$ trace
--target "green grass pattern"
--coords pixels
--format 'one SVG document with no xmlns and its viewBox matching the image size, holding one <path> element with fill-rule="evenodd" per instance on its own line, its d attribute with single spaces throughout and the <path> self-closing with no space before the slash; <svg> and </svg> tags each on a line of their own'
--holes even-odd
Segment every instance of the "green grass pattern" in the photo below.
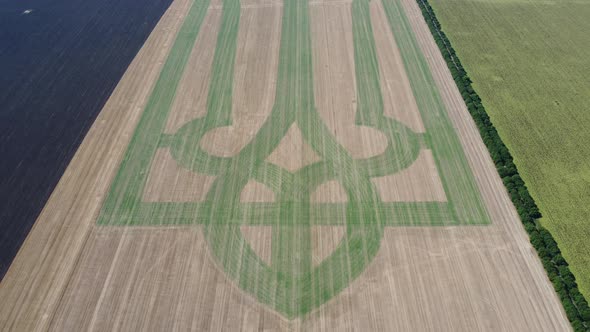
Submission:
<svg viewBox="0 0 590 332">
<path fill-rule="evenodd" d="M 242 289 L 290 319 L 305 315 L 339 293 L 364 271 L 379 249 L 384 227 L 400 225 L 422 226 L 472 224 L 488 224 L 489 219 L 458 139 L 449 120 L 426 62 L 415 40 L 410 26 L 398 0 L 383 0 L 389 24 L 396 38 L 427 132 L 419 135 L 397 121 L 384 116 L 378 64 L 369 10 L 369 0 L 353 0 L 352 13 L 357 101 L 356 124 L 376 128 L 387 136 L 389 146 L 382 155 L 365 159 L 355 159 L 337 142 L 319 116 L 314 103 L 313 70 L 308 2 L 301 0 L 284 1 L 281 39 L 275 101 L 272 112 L 255 137 L 234 157 L 209 156 L 198 143 L 209 130 L 231 125 L 233 75 L 240 14 L 239 0 L 224 0 L 221 22 L 212 69 L 206 116 L 190 121 L 172 135 L 162 134 L 178 84 L 208 8 L 208 2 L 194 2 L 164 66 L 109 193 L 98 221 L 99 225 L 160 225 L 201 224 L 213 255 L 228 277 Z M 169 148 L 174 159 L 183 167 L 192 171 L 217 176 L 203 203 L 148 203 L 141 200 L 152 158 L 157 148 Z M 414 202 L 382 203 L 370 178 L 396 173 L 413 164 L 423 146 L 433 151 L 448 202 Z M 293 123 L 297 123 L 306 141 L 322 159 L 293 173 L 265 161 L 279 143 Z M 317 266 L 312 265 L 311 234 L 313 225 L 346 225 L 346 234 L 332 254 Z M 272 259 L 270 265 L 261 260 L 252 249 L 239 230 L 242 225 L 272 225 Z M 348 203 L 316 204 L 310 202 L 310 195 L 319 184 L 336 179 L 348 194 Z M 248 181 L 253 179 L 268 186 L 276 195 L 276 203 L 240 203 L 240 194 Z"/>
</svg>

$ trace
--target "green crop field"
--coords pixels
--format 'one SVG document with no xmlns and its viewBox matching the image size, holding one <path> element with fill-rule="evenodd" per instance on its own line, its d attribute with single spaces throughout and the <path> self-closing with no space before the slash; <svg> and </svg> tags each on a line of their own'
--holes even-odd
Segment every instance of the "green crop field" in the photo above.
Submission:
<svg viewBox="0 0 590 332">
<path fill-rule="evenodd" d="M 553 234 L 578 281 L 580 290 L 590 298 L 590 45 L 590 1 L 568 0 L 549 1 L 527 0 L 430 0 L 437 16 L 471 78 L 494 124 L 513 155 L 520 172 L 544 216 L 541 221 Z"/>
</svg>

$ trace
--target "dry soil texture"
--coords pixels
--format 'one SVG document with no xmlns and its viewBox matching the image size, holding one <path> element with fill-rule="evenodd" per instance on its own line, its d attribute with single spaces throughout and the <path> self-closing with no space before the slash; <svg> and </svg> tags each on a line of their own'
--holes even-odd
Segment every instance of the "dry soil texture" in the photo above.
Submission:
<svg viewBox="0 0 590 332">
<path fill-rule="evenodd" d="M 413 0 L 294 1 L 248 0 L 175 1 L 134 61 L 76 155 L 0 287 L 0 327 L 4 330 L 226 330 L 230 329 L 377 330 L 568 330 L 568 322 L 440 55 Z"/>
</svg>

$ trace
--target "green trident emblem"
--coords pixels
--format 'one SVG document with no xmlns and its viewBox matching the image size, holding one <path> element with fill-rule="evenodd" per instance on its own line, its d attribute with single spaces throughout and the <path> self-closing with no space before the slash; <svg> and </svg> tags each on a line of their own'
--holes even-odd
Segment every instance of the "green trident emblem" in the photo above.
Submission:
<svg viewBox="0 0 590 332">
<path fill-rule="evenodd" d="M 336 140 L 315 109 L 309 11 L 307 0 L 284 0 L 282 29 L 275 102 L 272 111 L 254 138 L 234 156 L 222 157 L 209 154 L 200 145 L 204 135 L 214 129 L 231 126 L 232 86 L 240 11 L 240 0 L 224 0 L 205 116 L 188 122 L 173 134 L 162 134 L 181 75 L 209 5 L 208 1 L 196 1 L 191 8 L 165 64 L 105 203 L 98 223 L 102 225 L 142 225 L 201 224 L 212 256 L 228 278 L 259 301 L 289 318 L 305 315 L 338 294 L 362 273 L 378 252 L 385 227 L 404 224 L 449 225 L 464 223 L 487 223 L 487 217 L 463 154 L 444 146 L 459 143 L 438 99 L 426 114 L 420 106 L 425 127 L 430 125 L 429 119 L 436 119 L 438 128 L 432 135 L 416 133 L 396 120 L 384 116 L 377 58 L 370 17 L 369 0 L 354 0 L 351 6 L 357 92 L 357 107 L 355 125 L 377 129 L 387 137 L 387 147 L 381 155 L 357 160 Z M 448 202 L 409 202 L 383 203 L 370 179 L 396 173 L 410 166 L 424 147 L 431 148 L 441 172 Z M 184 169 L 216 177 L 203 202 L 143 202 L 141 196 L 155 149 L 168 149 L 174 160 Z M 303 138 L 322 159 L 292 172 L 266 161 L 294 123 L 300 128 Z M 315 224 L 344 226 L 346 231 L 339 244 L 327 258 L 315 266 L 312 261 L 312 228 Z M 261 259 L 246 240 L 239 228 L 244 225 L 272 226 L 272 251 L 270 264 Z M 339 181 L 348 196 L 347 203 L 321 204 L 311 202 L 310 195 L 320 185 L 329 181 Z M 243 203 L 239 195 L 251 179 L 263 184 L 274 192 L 276 199 L 273 203 Z M 410 30 L 397 32 L 394 24 L 408 24 L 396 0 L 384 0 L 384 4 L 393 32 L 413 41 Z M 456 209 L 451 202 L 456 196 L 463 197 L 465 193 L 473 195 L 461 202 L 469 208 Z M 436 92 L 430 76 L 416 76 L 428 82 L 420 84 Z M 403 46 L 421 56 L 415 44 Z M 416 91 L 437 99 L 438 94 Z M 452 183 L 444 179 L 454 176 L 460 179 Z M 416 67 L 424 71 L 423 63 Z"/>
</svg>

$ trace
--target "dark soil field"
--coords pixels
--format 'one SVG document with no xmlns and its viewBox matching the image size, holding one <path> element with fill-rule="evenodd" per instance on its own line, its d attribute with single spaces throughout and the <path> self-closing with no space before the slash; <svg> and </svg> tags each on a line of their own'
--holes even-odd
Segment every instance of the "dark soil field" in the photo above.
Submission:
<svg viewBox="0 0 590 332">
<path fill-rule="evenodd" d="M 127 0 L 59 1 L 37 0 L 13 1 L 1 0 L 0 5 L 0 249 L 0 278 L 2 278 L 44 205 L 91 125 L 127 68 L 171 2 L 170 0 L 139 1 Z"/>
</svg>

